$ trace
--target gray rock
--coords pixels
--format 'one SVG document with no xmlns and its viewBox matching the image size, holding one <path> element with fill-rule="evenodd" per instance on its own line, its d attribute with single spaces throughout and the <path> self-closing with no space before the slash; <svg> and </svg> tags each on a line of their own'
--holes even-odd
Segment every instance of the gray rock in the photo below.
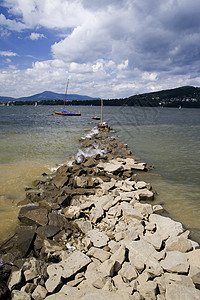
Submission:
<svg viewBox="0 0 200 300">
<path fill-rule="evenodd" d="M 144 299 L 147 299 L 156 300 L 156 292 L 157 284 L 155 282 L 151 281 L 147 281 L 144 285 L 139 285 L 138 284 L 137 289 Z"/>
<path fill-rule="evenodd" d="M 90 221 L 86 220 L 82 220 L 78 219 L 80 220 L 75 220 L 74 223 L 78 226 L 79 230 L 83 232 L 85 234 L 87 234 L 88 231 L 92 230 L 92 225 Z"/>
<path fill-rule="evenodd" d="M 19 220 L 24 223 L 28 225 L 40 225 L 44 226 L 47 225 L 48 221 L 48 216 L 47 218 L 48 212 L 48 210 L 44 208 L 37 206 L 26 206 L 21 208 L 19 213 L 18 216 Z"/>
<path fill-rule="evenodd" d="M 46 226 L 42 226 L 38 227 L 36 232 L 40 237 L 45 238 L 50 238 L 56 235 L 60 230 L 60 228 L 56 226 L 52 225 L 44 225 Z"/>
<path fill-rule="evenodd" d="M 166 270 L 167 272 L 178 273 L 187 273 L 189 268 L 189 264 L 186 257 L 185 253 L 182 253 L 178 251 L 169 251 L 171 252 L 167 252 L 166 258 L 162 261 L 161 260 L 161 265 L 165 271 Z"/>
<path fill-rule="evenodd" d="M 20 251 L 22 257 L 26 255 L 30 249 L 31 244 L 35 235 L 36 229 L 38 227 L 34 226 L 18 226 L 16 229 L 17 238 L 16 241 L 16 245 L 15 243 L 16 248 Z"/>
</svg>

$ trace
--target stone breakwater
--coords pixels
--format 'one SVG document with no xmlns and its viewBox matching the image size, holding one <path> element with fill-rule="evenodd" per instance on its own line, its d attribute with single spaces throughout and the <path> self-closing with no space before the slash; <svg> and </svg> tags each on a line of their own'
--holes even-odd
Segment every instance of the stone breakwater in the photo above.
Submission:
<svg viewBox="0 0 200 300">
<path fill-rule="evenodd" d="M 150 168 L 132 156 L 126 145 L 120 142 L 107 127 L 101 128 L 81 141 L 82 149 L 70 165 L 62 165 L 53 177 L 44 176 L 44 180 L 35 182 L 35 189 L 27 189 L 26 198 L 23 202 L 18 217 L 20 222 L 16 229 L 16 233 L 1 245 L 0 272 L 0 299 L 28 300 L 53 299 L 96 299 L 126 299 L 200 299 L 200 253 L 199 244 L 189 239 L 189 231 L 184 229 L 182 224 L 162 215 L 163 209 L 161 205 L 153 205 L 154 194 L 150 184 L 138 179 L 138 175 Z"/>
</svg>

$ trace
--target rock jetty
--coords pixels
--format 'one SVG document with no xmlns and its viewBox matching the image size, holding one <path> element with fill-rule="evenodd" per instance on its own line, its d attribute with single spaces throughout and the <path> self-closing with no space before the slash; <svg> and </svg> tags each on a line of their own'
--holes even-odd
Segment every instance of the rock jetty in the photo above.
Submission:
<svg viewBox="0 0 200 300">
<path fill-rule="evenodd" d="M 103 124 L 91 134 L 81 140 L 82 148 L 71 162 L 58 168 L 54 176 L 49 177 L 44 174 L 44 180 L 36 181 L 34 189 L 27 189 L 26 198 L 21 205 L 18 217 L 19 221 L 15 234 L 1 245 L 0 268 L 0 299 L 26 300 L 83 299 L 81 300 L 155 299 L 161 300 L 200 299 L 200 253 L 199 244 L 189 238 L 189 231 L 184 229 L 183 225 L 163 215 L 163 206 L 153 204 L 154 194 L 150 184 L 138 178 L 138 174 L 147 171 L 150 167 L 133 157 L 125 144 L 121 143 L 107 125 Z"/>
</svg>

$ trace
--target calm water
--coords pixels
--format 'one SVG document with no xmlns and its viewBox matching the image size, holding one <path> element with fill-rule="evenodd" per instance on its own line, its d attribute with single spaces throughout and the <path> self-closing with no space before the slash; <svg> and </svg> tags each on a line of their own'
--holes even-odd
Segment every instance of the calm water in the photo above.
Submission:
<svg viewBox="0 0 200 300">
<path fill-rule="evenodd" d="M 127 143 L 134 154 L 155 167 L 153 172 L 145 174 L 146 180 L 151 182 L 158 195 L 155 202 L 162 202 L 173 218 L 182 222 L 188 227 L 200 229 L 200 196 L 199 177 L 200 143 L 199 139 L 200 127 L 200 110 L 196 109 L 138 108 L 123 107 L 104 107 L 104 120 L 108 122 L 110 126 L 114 128 L 122 141 Z M 82 117 L 64 117 L 55 115 L 54 111 L 62 109 L 61 107 L 45 106 L 21 106 L 19 107 L 0 107 L 0 240 L 4 239 L 13 232 L 17 222 L 17 215 L 18 211 L 17 202 L 25 198 L 24 187 L 28 186 L 44 172 L 48 173 L 58 165 L 64 163 L 71 155 L 75 154 L 80 146 L 78 140 L 96 125 L 98 121 L 91 120 L 93 115 L 100 114 L 100 107 L 72 107 L 72 111 L 78 111 L 82 112 Z"/>
</svg>

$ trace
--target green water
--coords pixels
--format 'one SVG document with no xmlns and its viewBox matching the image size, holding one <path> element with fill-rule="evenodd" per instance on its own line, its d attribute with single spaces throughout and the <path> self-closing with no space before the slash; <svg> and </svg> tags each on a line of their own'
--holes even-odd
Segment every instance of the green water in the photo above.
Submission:
<svg viewBox="0 0 200 300">
<path fill-rule="evenodd" d="M 162 202 L 173 218 L 182 222 L 188 227 L 200 229 L 199 211 L 200 207 L 199 167 L 200 147 L 199 135 L 200 131 L 200 109 L 179 109 L 127 107 L 104 107 L 104 120 L 117 131 L 120 140 L 128 144 L 134 155 L 138 156 L 142 160 L 156 167 L 153 172 L 145 174 L 146 180 L 151 182 L 154 190 L 158 193 L 155 202 Z M 76 107 L 71 106 L 69 110 L 78 111 L 82 113 L 81 117 L 66 117 L 55 115 L 54 112 L 62 107 L 46 106 L 22 106 L 16 107 L 0 107 L 0 241 L 12 233 L 16 225 L 18 209 L 17 202 L 24 199 L 25 195 L 24 187 L 29 185 L 44 172 L 49 173 L 58 165 L 66 162 L 68 158 L 76 153 L 79 147 L 79 138 L 87 134 L 99 122 L 91 119 L 95 115 L 100 115 L 100 108 L 88 106 Z"/>
</svg>

